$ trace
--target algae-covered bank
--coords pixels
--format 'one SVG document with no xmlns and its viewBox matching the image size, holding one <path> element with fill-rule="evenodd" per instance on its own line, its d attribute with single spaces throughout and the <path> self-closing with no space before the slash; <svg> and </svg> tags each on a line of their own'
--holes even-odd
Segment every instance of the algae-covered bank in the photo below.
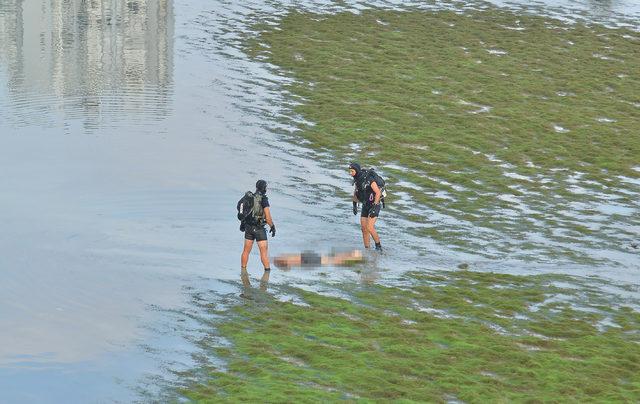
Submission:
<svg viewBox="0 0 640 404">
<path fill-rule="evenodd" d="M 329 163 L 345 165 L 352 158 L 377 168 L 390 178 L 390 210 L 410 220 L 411 231 L 460 250 L 493 258 L 511 257 L 537 261 L 624 264 L 639 258 L 630 245 L 636 242 L 640 221 L 636 201 L 640 190 L 640 133 L 638 129 L 640 113 L 640 34 L 629 30 L 579 24 L 569 25 L 546 17 L 522 15 L 491 8 L 484 11 L 369 11 L 331 15 L 289 13 L 277 26 L 265 25 L 260 34 L 249 41 L 248 52 L 271 63 L 293 79 L 285 89 L 300 103 L 291 110 L 291 119 L 304 122 L 298 132 L 314 149 L 330 153 Z"/>
<path fill-rule="evenodd" d="M 384 214 L 395 218 L 413 234 L 438 243 L 453 254 L 464 252 L 496 263 L 506 258 L 531 270 L 542 262 L 551 274 L 527 276 L 468 271 L 417 270 L 376 285 L 341 283 L 318 287 L 333 292 L 322 294 L 277 285 L 247 301 L 234 297 L 228 306 L 211 305 L 211 295 L 198 296 L 207 335 L 200 340 L 202 368 L 182 373 L 179 397 L 197 401 L 315 402 L 320 401 L 527 402 L 640 402 L 640 317 L 637 284 L 614 284 L 595 276 L 567 276 L 566 268 L 603 268 L 637 274 L 640 182 L 640 134 L 637 129 L 640 112 L 640 34 L 628 30 L 561 21 L 488 7 L 482 10 L 434 11 L 386 11 L 374 9 L 354 13 L 316 14 L 291 11 L 274 24 L 255 25 L 256 33 L 243 44 L 247 53 L 289 79 L 280 90 L 294 101 L 286 119 L 298 129 L 288 138 L 306 145 L 329 166 L 344 166 L 352 159 L 376 168 L 388 178 L 390 197 Z"/>
<path fill-rule="evenodd" d="M 563 276 L 517 276 L 463 272 L 417 273 L 406 275 L 403 287 L 367 286 L 338 286 L 341 297 L 330 297 L 292 288 L 276 288 L 272 293 L 288 296 L 284 300 L 261 294 L 230 309 L 209 304 L 210 294 L 199 295 L 197 300 L 204 310 L 201 320 L 206 327 L 213 327 L 217 331 L 198 341 L 205 355 L 202 369 L 181 374 L 184 385 L 178 393 L 185 399 L 206 402 L 234 401 L 263 402 L 373 401 L 398 400 L 436 402 L 634 402 L 640 400 L 640 314 L 629 305 L 637 307 L 638 301 L 600 293 L 596 282 Z"/>
</svg>

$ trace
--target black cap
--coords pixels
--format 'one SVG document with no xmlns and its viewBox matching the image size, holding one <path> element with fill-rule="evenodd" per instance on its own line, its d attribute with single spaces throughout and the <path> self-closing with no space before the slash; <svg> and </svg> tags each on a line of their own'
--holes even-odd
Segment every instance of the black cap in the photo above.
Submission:
<svg viewBox="0 0 640 404">
<path fill-rule="evenodd" d="M 361 170 L 361 166 L 357 163 L 355 162 L 351 162 L 349 166 L 350 169 L 354 169 L 356 172 L 356 176 L 359 175 L 359 174 Z"/>
<path fill-rule="evenodd" d="M 261 179 L 256 182 L 256 190 L 261 191 L 259 192 L 266 193 L 267 183 L 265 180 Z"/>
</svg>

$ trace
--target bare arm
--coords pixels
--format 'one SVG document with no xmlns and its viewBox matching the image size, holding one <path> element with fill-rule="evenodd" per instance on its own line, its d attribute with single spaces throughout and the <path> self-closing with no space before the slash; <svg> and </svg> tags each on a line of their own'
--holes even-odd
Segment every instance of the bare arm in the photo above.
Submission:
<svg viewBox="0 0 640 404">
<path fill-rule="evenodd" d="M 274 225 L 270 212 L 270 208 L 265 206 L 264 211 L 266 223 L 270 226 L 272 226 Z"/>
<path fill-rule="evenodd" d="M 376 204 L 376 205 L 380 203 L 381 195 L 381 191 L 376 182 L 371 182 L 370 186 L 375 195 L 374 204 Z"/>
</svg>

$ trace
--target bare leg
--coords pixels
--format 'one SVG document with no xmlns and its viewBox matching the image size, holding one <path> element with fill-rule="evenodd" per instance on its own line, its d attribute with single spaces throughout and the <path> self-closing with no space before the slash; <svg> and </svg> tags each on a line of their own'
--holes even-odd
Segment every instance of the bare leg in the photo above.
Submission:
<svg viewBox="0 0 640 404">
<path fill-rule="evenodd" d="M 368 217 L 361 217 L 360 221 L 361 223 L 361 227 L 364 245 L 365 249 L 370 247 L 370 234 L 368 228 Z"/>
<path fill-rule="evenodd" d="M 245 268 L 246 269 L 248 261 L 249 255 L 251 251 L 253 244 L 253 240 L 249 240 L 245 239 L 244 242 L 244 246 L 243 251 L 241 257 L 241 268 Z"/>
<path fill-rule="evenodd" d="M 260 257 L 264 268 L 270 268 L 268 253 L 268 242 L 265 240 L 261 241 L 257 242 L 260 252 Z"/>
<path fill-rule="evenodd" d="M 375 224 L 377 220 L 377 217 L 373 217 L 368 219 L 367 229 L 373 238 L 375 243 L 380 243 L 380 239 L 375 228 Z"/>
</svg>

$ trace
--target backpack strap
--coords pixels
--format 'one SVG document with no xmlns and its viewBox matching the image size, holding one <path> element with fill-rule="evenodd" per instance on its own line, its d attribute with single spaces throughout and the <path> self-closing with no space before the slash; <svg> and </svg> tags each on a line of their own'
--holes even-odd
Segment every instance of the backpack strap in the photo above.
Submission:
<svg viewBox="0 0 640 404">
<path fill-rule="evenodd" d="M 260 192 L 253 193 L 253 204 L 251 214 L 258 224 L 263 224 L 265 220 L 264 219 L 264 209 L 262 206 L 262 202 L 263 196 Z"/>
</svg>

